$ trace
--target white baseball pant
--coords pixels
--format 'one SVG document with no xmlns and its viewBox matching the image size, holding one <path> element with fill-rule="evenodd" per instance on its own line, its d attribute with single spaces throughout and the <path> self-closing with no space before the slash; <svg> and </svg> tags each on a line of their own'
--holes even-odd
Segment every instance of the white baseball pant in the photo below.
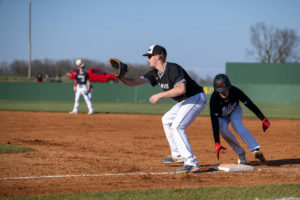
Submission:
<svg viewBox="0 0 300 200">
<path fill-rule="evenodd" d="M 76 112 L 77 114 L 80 102 L 80 98 L 81 94 L 83 96 L 88 108 L 90 114 L 91 113 L 93 112 L 93 108 L 91 100 L 88 96 L 88 89 L 87 85 L 83 85 L 77 84 L 76 89 L 75 100 L 74 109 L 73 107 L 73 112 Z"/>
<path fill-rule="evenodd" d="M 166 137 L 168 141 L 170 148 L 172 157 L 179 157 L 183 159 L 185 165 L 200 166 L 194 155 L 192 148 L 190 144 L 185 130 L 189 124 L 194 121 L 194 120 L 205 107 L 206 105 L 206 96 L 203 91 L 191 97 L 176 104 L 162 117 L 162 121 Z"/>
<path fill-rule="evenodd" d="M 246 128 L 243 124 L 242 121 L 242 109 L 240 105 L 238 105 L 231 115 L 224 117 L 219 117 L 219 130 L 221 134 L 225 140 L 233 149 L 238 155 L 240 154 L 244 154 L 245 152 L 229 129 L 229 123 L 231 123 L 231 125 L 235 132 L 240 136 L 243 141 L 248 147 L 249 151 L 252 151 L 260 147 L 256 140 L 255 139 L 252 135 Z"/>
</svg>

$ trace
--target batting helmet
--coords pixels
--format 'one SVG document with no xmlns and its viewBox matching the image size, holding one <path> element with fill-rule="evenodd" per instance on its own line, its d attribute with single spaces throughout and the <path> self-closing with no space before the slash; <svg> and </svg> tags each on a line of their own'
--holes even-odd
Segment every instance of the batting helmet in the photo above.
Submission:
<svg viewBox="0 0 300 200">
<path fill-rule="evenodd" d="M 214 81 L 214 90 L 218 92 L 223 92 L 229 90 L 231 87 L 231 83 L 228 77 L 224 74 L 219 74 L 215 76 Z"/>
</svg>

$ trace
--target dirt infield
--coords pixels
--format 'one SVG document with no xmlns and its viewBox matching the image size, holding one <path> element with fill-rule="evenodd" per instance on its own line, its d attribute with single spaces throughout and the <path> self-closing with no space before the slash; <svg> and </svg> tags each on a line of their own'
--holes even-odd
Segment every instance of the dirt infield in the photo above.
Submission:
<svg viewBox="0 0 300 200">
<path fill-rule="evenodd" d="M 107 114 L 98 113 L 90 116 L 85 114 L 71 115 L 64 113 L 27 112 L 18 112 L 0 111 L 0 144 L 9 144 L 31 147 L 37 150 L 33 152 L 6 154 L 0 154 L 0 196 L 31 195 L 89 192 L 98 191 L 148 189 L 151 188 L 182 188 L 207 186 L 240 185 L 274 184 L 285 183 L 300 183 L 300 132 L 300 120 L 270 120 L 271 126 L 267 132 L 263 133 L 260 121 L 256 119 L 244 119 L 244 123 L 260 144 L 267 160 L 264 165 L 255 160 L 252 154 L 247 149 L 247 158 L 250 165 L 255 167 L 255 171 L 239 172 L 231 172 L 213 171 L 208 167 L 220 163 L 237 163 L 237 157 L 227 143 L 221 138 L 221 144 L 228 149 L 221 154 L 220 162 L 216 158 L 210 121 L 209 117 L 198 117 L 187 130 L 191 145 L 201 166 L 202 174 L 169 174 L 163 172 L 172 172 L 177 166 L 166 166 L 161 164 L 161 160 L 169 155 L 169 148 L 163 132 L 160 115 L 141 115 Z M 237 137 L 242 146 L 246 149 L 245 144 Z"/>
</svg>

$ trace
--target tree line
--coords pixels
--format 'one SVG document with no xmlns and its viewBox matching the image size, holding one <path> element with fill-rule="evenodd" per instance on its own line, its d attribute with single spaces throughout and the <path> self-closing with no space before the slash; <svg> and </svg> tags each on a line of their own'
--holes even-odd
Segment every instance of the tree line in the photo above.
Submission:
<svg viewBox="0 0 300 200">
<path fill-rule="evenodd" d="M 31 66 L 31 73 L 33 77 L 37 77 L 40 73 L 44 76 L 50 77 L 52 81 L 61 81 L 62 77 L 67 77 L 70 71 L 76 70 L 76 66 L 73 60 L 62 60 L 56 61 L 48 59 L 42 60 L 37 59 L 32 61 Z M 16 60 L 9 64 L 5 62 L 0 63 L 0 76 L 9 76 L 26 77 L 28 73 L 28 62 L 23 60 Z M 141 76 L 149 71 L 149 64 L 130 64 L 130 69 L 126 75 L 131 78 Z M 104 69 L 107 73 L 112 73 L 112 69 L 108 62 L 107 63 L 103 62 L 99 62 L 87 59 L 81 59 L 85 65 L 87 70 L 92 67 L 95 68 L 100 68 Z M 194 80 L 200 83 L 212 83 L 212 78 L 208 76 L 204 78 L 199 77 L 194 71 L 190 70 L 188 72 Z"/>
</svg>

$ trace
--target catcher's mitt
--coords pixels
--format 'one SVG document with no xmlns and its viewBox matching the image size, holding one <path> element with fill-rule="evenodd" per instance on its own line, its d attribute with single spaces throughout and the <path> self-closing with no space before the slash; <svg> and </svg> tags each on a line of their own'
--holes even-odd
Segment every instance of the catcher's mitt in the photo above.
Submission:
<svg viewBox="0 0 300 200">
<path fill-rule="evenodd" d="M 120 60 L 114 58 L 110 58 L 110 64 L 113 69 L 114 74 L 117 78 L 121 78 L 127 73 L 129 69 L 129 65 L 126 64 L 121 62 Z"/>
</svg>

